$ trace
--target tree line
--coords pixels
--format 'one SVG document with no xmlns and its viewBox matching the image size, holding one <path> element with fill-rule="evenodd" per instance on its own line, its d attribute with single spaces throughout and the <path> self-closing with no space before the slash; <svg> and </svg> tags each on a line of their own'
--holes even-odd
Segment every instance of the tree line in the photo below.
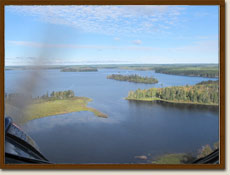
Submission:
<svg viewBox="0 0 230 175">
<path fill-rule="evenodd" d="M 219 99 L 219 87 L 218 83 L 212 81 L 208 83 L 207 83 L 202 82 L 202 84 L 197 84 L 193 86 L 187 86 L 189 85 L 183 86 L 178 86 L 161 88 L 157 88 L 143 89 L 145 90 L 138 89 L 135 91 L 130 91 L 128 95 L 127 99 L 134 100 L 161 100 L 177 102 L 192 103 L 214 104 L 218 105 Z"/>
<path fill-rule="evenodd" d="M 62 99 L 66 99 L 73 98 L 75 96 L 74 91 L 70 90 L 66 90 L 68 91 L 53 91 L 49 94 L 48 92 L 44 95 L 40 97 L 37 98 L 45 99 L 50 98 L 55 100 Z"/>
<path fill-rule="evenodd" d="M 156 78 L 150 77 L 145 76 L 145 77 L 140 76 L 136 74 L 132 75 L 127 75 L 115 74 L 111 74 L 113 75 L 109 75 L 108 74 L 107 79 L 112 79 L 120 81 L 125 81 L 138 83 L 153 84 L 158 83 L 158 80 Z"/>
<path fill-rule="evenodd" d="M 210 84 L 214 84 L 218 85 L 219 84 L 219 80 L 214 80 L 216 81 L 210 80 L 206 81 L 202 81 L 196 84 L 197 85 L 203 85 Z"/>
<path fill-rule="evenodd" d="M 97 68 L 89 67 L 69 67 L 61 69 L 61 72 L 94 72 L 98 71 Z"/>
<path fill-rule="evenodd" d="M 157 73 L 171 74 L 176 75 L 191 76 L 208 77 L 217 77 L 219 76 L 219 72 L 217 68 L 213 67 L 204 67 L 198 68 L 194 67 L 174 68 L 168 67 L 166 68 L 156 68 L 155 71 Z"/>
<path fill-rule="evenodd" d="M 70 90 L 65 90 L 67 91 L 52 91 L 51 93 L 47 92 L 46 94 L 39 96 L 33 97 L 32 95 L 17 93 L 5 93 L 5 99 L 9 101 L 13 100 L 15 98 L 26 99 L 37 100 L 41 99 L 42 100 L 52 100 L 67 99 L 75 97 L 75 95 L 74 91 Z"/>
</svg>

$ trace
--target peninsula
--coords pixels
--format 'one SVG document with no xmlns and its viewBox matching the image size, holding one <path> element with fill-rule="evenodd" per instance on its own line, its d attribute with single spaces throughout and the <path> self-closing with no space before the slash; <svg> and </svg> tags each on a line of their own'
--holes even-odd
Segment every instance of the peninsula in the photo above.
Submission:
<svg viewBox="0 0 230 175">
<path fill-rule="evenodd" d="M 75 96 L 73 91 L 71 90 L 67 90 L 69 91 L 59 91 L 55 92 L 54 90 L 51 94 L 46 94 L 42 96 L 39 96 L 35 98 L 30 98 L 31 102 L 24 110 L 24 117 L 22 123 L 24 123 L 30 120 L 31 120 L 43 117 L 62 114 L 74 112 L 84 111 L 88 111 L 93 112 L 96 116 L 100 117 L 107 118 L 107 115 L 101 112 L 96 109 L 87 106 L 88 102 L 92 101 L 92 99 L 85 97 L 79 97 Z M 12 111 L 17 105 L 14 99 L 18 97 L 15 97 L 20 95 L 18 94 L 7 94 L 5 95 L 6 99 L 6 114 L 8 115 L 12 115 Z"/>
<path fill-rule="evenodd" d="M 160 73 L 174 75 L 189 76 L 206 77 L 213 78 L 217 78 L 219 75 L 219 71 L 218 64 L 168 64 L 164 65 L 160 64 L 161 65 L 133 65 L 121 66 L 120 69 L 132 70 L 145 71 L 155 71 L 156 73 Z"/>
<path fill-rule="evenodd" d="M 219 81 L 213 81 L 209 80 L 211 81 L 204 81 L 196 84 L 196 85 L 191 86 L 185 85 L 187 86 L 179 86 L 160 88 L 140 89 L 135 90 L 137 91 L 130 91 L 128 95 L 127 100 L 149 101 L 161 101 L 173 103 L 181 103 L 196 104 L 211 105 L 215 105 L 217 106 L 219 102 Z"/>
</svg>

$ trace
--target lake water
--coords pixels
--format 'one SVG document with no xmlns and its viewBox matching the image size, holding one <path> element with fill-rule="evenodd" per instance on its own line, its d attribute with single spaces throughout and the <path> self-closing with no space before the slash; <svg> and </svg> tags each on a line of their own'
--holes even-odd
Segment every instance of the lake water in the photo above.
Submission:
<svg viewBox="0 0 230 175">
<path fill-rule="evenodd" d="M 55 163 L 145 163 L 146 161 L 135 158 L 135 156 L 145 155 L 149 158 L 168 153 L 190 153 L 195 154 L 203 145 L 210 144 L 210 145 L 219 140 L 219 109 L 214 107 L 194 105 L 168 104 L 149 102 L 137 102 L 124 100 L 130 90 L 143 89 L 154 87 L 161 87 L 183 85 L 193 85 L 202 81 L 210 80 L 212 78 L 191 77 L 170 75 L 157 73 L 153 71 L 137 71 L 113 69 L 99 69 L 99 72 L 60 72 L 60 70 L 47 70 L 43 71 L 43 76 L 34 93 L 41 95 L 47 92 L 69 90 L 73 90 L 76 96 L 84 96 L 94 99 L 88 105 L 108 115 L 108 118 L 100 118 L 89 112 L 76 112 L 33 120 L 24 125 L 23 128 L 37 143 L 42 153 L 51 161 Z M 113 73 L 130 74 L 137 74 L 143 76 L 155 76 L 160 82 L 154 85 L 125 82 L 107 79 L 106 76 Z M 23 76 L 31 72 L 27 70 L 11 70 L 5 72 L 5 88 L 7 93 L 14 92 L 19 88 L 20 80 Z"/>
</svg>

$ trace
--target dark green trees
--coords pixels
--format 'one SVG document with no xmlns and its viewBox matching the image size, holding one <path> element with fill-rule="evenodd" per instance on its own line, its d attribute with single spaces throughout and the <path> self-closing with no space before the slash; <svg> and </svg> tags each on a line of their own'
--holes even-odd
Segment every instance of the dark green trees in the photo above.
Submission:
<svg viewBox="0 0 230 175">
<path fill-rule="evenodd" d="M 69 67 L 61 69 L 61 72 L 94 72 L 98 71 L 97 68 L 89 67 Z"/>
<path fill-rule="evenodd" d="M 186 66 L 183 66 L 179 67 L 159 67 L 155 68 L 155 72 L 159 73 L 170 74 L 176 75 L 191 76 L 208 77 L 218 77 L 219 75 L 219 71 L 217 66 L 201 67 L 195 67 L 197 66 L 191 67 Z"/>
<path fill-rule="evenodd" d="M 199 83 L 193 86 L 179 86 L 171 87 L 159 88 L 143 89 L 145 90 L 138 89 L 135 91 L 130 91 L 128 95 L 127 99 L 138 100 L 162 100 L 174 102 L 191 103 L 213 104 L 218 104 L 219 100 L 218 97 L 219 92 L 219 88 L 218 83 L 215 82 L 217 81 L 209 81 L 209 83 Z"/>
<path fill-rule="evenodd" d="M 150 77 L 142 77 L 138 75 L 134 74 L 135 75 L 125 75 L 117 74 L 114 74 L 107 76 L 107 79 L 112 79 L 122 81 L 126 81 L 138 83 L 153 84 L 158 83 L 158 80 L 154 78 Z"/>
<path fill-rule="evenodd" d="M 72 90 L 69 90 L 65 91 L 56 91 L 58 92 L 53 91 L 50 95 L 51 98 L 56 99 L 66 99 L 71 98 L 75 96 L 74 92 Z"/>
</svg>

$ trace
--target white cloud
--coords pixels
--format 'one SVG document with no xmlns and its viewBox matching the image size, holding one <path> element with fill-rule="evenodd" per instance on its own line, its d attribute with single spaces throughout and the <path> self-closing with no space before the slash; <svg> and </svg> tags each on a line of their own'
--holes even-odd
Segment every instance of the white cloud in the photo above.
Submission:
<svg viewBox="0 0 230 175">
<path fill-rule="evenodd" d="M 170 26 L 175 25 L 178 21 L 177 17 L 181 15 L 181 11 L 185 8 L 177 6 L 169 6 L 163 5 L 165 6 L 10 6 L 6 8 L 12 12 L 19 13 L 28 16 L 32 16 L 35 18 L 47 23 L 65 25 L 76 28 L 81 31 L 97 33 L 110 34 L 114 35 L 118 33 L 123 34 L 136 34 L 145 32 L 146 33 L 153 33 L 159 31 L 168 30 Z"/>
<path fill-rule="evenodd" d="M 132 50 L 155 50 L 160 48 L 152 47 L 146 47 L 128 46 L 130 45 L 124 46 L 119 46 L 101 45 L 86 45 L 68 44 L 54 44 L 38 42 L 22 41 L 7 41 L 7 45 L 8 44 L 16 46 L 23 46 L 35 48 L 64 48 L 83 49 L 115 49 Z M 141 44 L 141 40 L 135 40 L 134 43 L 138 45 Z"/>
<path fill-rule="evenodd" d="M 142 41 L 140 40 L 134 40 L 133 43 L 137 45 L 143 44 L 142 43 Z"/>
<path fill-rule="evenodd" d="M 204 12 L 197 12 L 192 15 L 199 18 L 202 17 L 206 17 L 210 15 L 210 13 Z"/>
<path fill-rule="evenodd" d="M 116 41 L 120 41 L 120 38 L 119 37 L 115 37 L 114 40 Z"/>
<path fill-rule="evenodd" d="M 41 43 L 37 42 L 19 41 L 7 41 L 7 43 L 16 46 L 24 46 L 34 48 L 39 48 L 44 47 L 49 49 L 54 48 L 58 48 L 58 50 L 62 49 L 71 48 L 76 51 L 76 48 L 80 50 L 85 49 L 100 49 L 103 51 L 109 50 L 114 51 L 115 54 L 118 51 L 124 51 L 125 54 L 129 54 L 132 55 L 127 57 L 121 58 L 117 58 L 117 60 L 125 60 L 129 58 L 130 62 L 134 62 L 139 56 L 141 60 L 146 60 L 143 58 L 154 57 L 159 59 L 164 58 L 170 60 L 175 59 L 179 62 L 184 62 L 185 60 L 179 58 L 187 57 L 187 60 L 192 60 L 195 62 L 199 62 L 201 61 L 206 62 L 210 62 L 211 59 L 213 63 L 214 62 L 218 62 L 218 51 L 219 47 L 218 44 L 218 40 L 199 40 L 196 42 L 181 46 L 167 47 L 163 48 L 159 47 L 150 47 L 138 45 L 139 46 L 129 45 L 124 46 L 102 45 L 85 45 L 63 44 L 59 44 Z M 99 61 L 98 58 L 90 56 L 86 51 L 84 57 L 86 58 L 82 60 L 82 62 L 93 61 L 91 62 Z M 53 58 L 49 59 L 48 58 L 52 57 L 54 58 L 58 56 L 54 54 L 46 54 L 46 52 L 40 56 L 47 57 L 47 60 L 53 62 Z M 33 60 L 32 55 L 25 60 Z M 47 49 L 47 53 L 51 53 L 55 52 L 51 49 L 50 52 Z M 65 58 L 63 62 L 68 62 L 69 58 Z M 135 41 L 138 43 L 141 43 L 140 39 Z M 107 62 L 111 61 L 111 58 L 108 58 Z M 7 60 L 11 62 L 11 59 Z M 92 58 L 94 60 L 89 60 Z M 116 57 L 116 54 L 113 55 Z M 79 59 L 76 61 L 79 62 Z M 104 59 L 103 62 L 106 62 Z M 17 60 L 20 58 L 16 58 Z M 61 50 L 64 51 L 66 50 Z M 23 57 L 25 56 L 20 56 Z"/>
<path fill-rule="evenodd" d="M 207 52 L 211 52 L 218 53 L 218 48 L 219 48 L 217 39 L 212 39 L 214 40 L 199 40 L 190 44 L 182 46 L 166 48 L 155 47 L 145 46 L 135 46 L 129 45 L 123 46 L 103 45 L 87 45 L 67 44 L 60 44 L 44 43 L 40 42 L 22 41 L 7 41 L 7 45 L 8 44 L 16 46 L 23 46 L 35 48 L 57 48 L 62 49 L 60 48 L 67 49 L 65 48 L 80 49 L 102 49 L 102 50 L 106 49 L 117 50 L 115 49 L 122 50 L 135 50 L 152 51 L 156 51 L 164 53 L 166 50 L 171 52 L 174 53 L 180 52 L 195 53 L 200 52 L 204 53 Z M 137 45 L 141 45 L 143 41 L 139 40 L 134 40 L 133 43 Z"/>
</svg>

